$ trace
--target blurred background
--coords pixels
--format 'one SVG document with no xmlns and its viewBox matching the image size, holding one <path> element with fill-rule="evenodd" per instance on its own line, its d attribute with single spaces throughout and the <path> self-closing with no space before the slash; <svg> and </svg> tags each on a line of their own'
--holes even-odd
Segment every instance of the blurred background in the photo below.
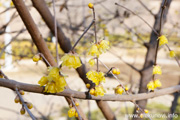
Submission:
<svg viewBox="0 0 180 120">
<path fill-rule="evenodd" d="M 134 94 L 138 93 L 140 78 L 139 73 L 133 70 L 127 63 L 134 66 L 139 69 L 143 68 L 147 50 L 144 44 L 149 42 L 152 29 L 135 15 L 128 11 L 115 5 L 116 2 L 128 8 L 143 18 L 152 26 L 154 25 L 155 19 L 154 15 L 158 13 L 162 0 L 142 0 L 142 3 L 138 0 L 60 0 L 56 0 L 56 10 L 57 20 L 65 34 L 71 41 L 72 46 L 79 37 L 88 26 L 93 19 L 92 12 L 88 7 L 89 2 L 93 3 L 95 7 L 97 26 L 97 33 L 98 40 L 105 39 L 110 41 L 110 50 L 104 54 L 100 56 L 100 60 L 109 67 L 118 67 L 122 73 L 118 77 L 124 85 L 129 87 L 131 92 Z M 11 79 L 26 83 L 37 84 L 41 77 L 47 74 L 47 70 L 46 65 L 41 61 L 35 64 L 32 60 L 33 56 L 38 53 L 37 49 L 16 10 L 11 0 L 0 0 L 0 62 L 1 70 Z M 30 93 L 25 93 L 24 99 L 34 104 L 34 108 L 30 111 L 38 118 L 44 120 L 72 120 L 76 118 L 67 118 L 67 112 L 69 108 L 67 103 L 63 97 Z M 173 0 L 170 6 L 166 23 L 163 28 L 162 32 L 166 35 L 169 40 L 169 45 L 175 52 L 178 59 L 180 58 L 180 24 L 179 20 L 180 16 L 180 0 Z M 169 53 L 167 47 L 161 47 L 158 54 L 158 64 L 162 67 L 163 73 L 160 78 L 162 83 L 162 88 L 169 87 L 180 83 L 180 70 L 177 63 L 174 59 L 169 57 Z M 28 120 L 30 119 L 27 114 L 23 116 L 19 113 L 21 105 L 14 103 L 15 93 L 11 90 L 6 88 L 0 87 L 0 120 Z M 50 31 L 42 18 L 33 6 L 30 0 L 24 0 L 24 1 L 49 48 L 55 58 L 55 41 L 53 35 Z M 174 99 L 174 95 L 164 95 L 164 96 L 153 98 L 148 100 L 147 109 L 152 113 L 169 114 Z M 87 54 L 87 51 L 94 39 L 94 33 L 92 27 L 85 35 L 77 46 L 75 50 L 80 56 L 86 65 L 88 70 L 95 68 L 89 66 L 87 63 L 90 58 Z M 124 116 L 125 114 L 133 112 L 134 106 L 131 102 L 108 102 L 117 117 L 118 120 L 130 120 Z M 79 100 L 80 106 L 82 106 L 83 110 L 91 120 L 101 120 L 105 119 L 94 101 Z M 64 68 L 63 73 L 68 75 L 67 82 L 71 89 L 79 91 L 87 91 L 86 87 L 82 80 L 79 77 L 75 70 L 66 68 Z M 104 85 L 106 92 L 112 94 L 118 83 L 110 74 L 106 79 L 106 83 Z M 180 98 L 179 98 L 175 107 L 174 112 L 179 115 L 180 113 Z M 51 0 L 45 0 L 52 13 L 53 9 Z M 60 58 L 64 54 L 63 50 L 59 46 L 59 54 Z M 99 69 L 103 72 L 108 72 L 101 64 Z M 164 120 L 164 118 L 155 118 L 152 120 Z M 179 118 L 174 118 L 174 120 L 179 120 Z"/>
</svg>

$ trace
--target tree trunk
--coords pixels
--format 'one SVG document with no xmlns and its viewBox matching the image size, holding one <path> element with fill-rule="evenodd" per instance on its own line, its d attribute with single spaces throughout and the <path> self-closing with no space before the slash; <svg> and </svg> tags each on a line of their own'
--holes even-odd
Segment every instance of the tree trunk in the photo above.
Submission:
<svg viewBox="0 0 180 120">
<path fill-rule="evenodd" d="M 139 90 L 139 93 L 142 93 L 147 92 L 147 84 L 151 79 L 152 81 L 152 73 L 153 65 L 155 60 L 155 56 L 157 43 L 158 36 L 156 35 L 154 31 L 151 32 L 150 40 L 149 44 L 147 46 L 147 52 L 145 62 L 143 68 L 140 73 L 141 75 Z M 165 0 L 162 1 L 158 14 L 155 17 L 155 22 L 153 27 L 158 33 L 160 29 L 160 21 L 161 7 L 164 3 Z M 167 0 L 165 7 L 166 5 L 166 7 L 163 14 L 163 18 L 161 22 L 162 22 L 162 29 L 167 19 L 167 16 L 170 5 L 172 0 Z M 142 101 L 137 101 L 137 103 L 143 110 L 146 106 L 147 102 L 147 100 L 140 100 Z M 140 120 L 142 119 L 134 118 L 134 120 Z M 136 111 L 134 108 L 134 113 L 136 113 Z"/>
</svg>

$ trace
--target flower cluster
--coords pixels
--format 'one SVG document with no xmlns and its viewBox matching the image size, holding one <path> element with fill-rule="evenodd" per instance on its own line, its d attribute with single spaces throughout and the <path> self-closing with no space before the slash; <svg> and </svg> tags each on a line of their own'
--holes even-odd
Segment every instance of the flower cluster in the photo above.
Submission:
<svg viewBox="0 0 180 120">
<path fill-rule="evenodd" d="M 78 113 L 76 111 L 74 107 L 73 107 L 69 109 L 68 114 L 68 115 L 70 118 L 76 116 L 74 117 L 78 117 Z"/>
<path fill-rule="evenodd" d="M 167 44 L 168 44 L 168 39 L 165 37 L 167 36 L 161 35 L 162 36 L 158 37 L 160 47 L 161 46 Z"/>
<path fill-rule="evenodd" d="M 105 94 L 106 92 L 102 85 L 99 85 L 97 86 L 93 89 L 90 90 L 90 94 L 96 96 L 101 95 L 99 96 L 104 96 L 104 92 Z"/>
<path fill-rule="evenodd" d="M 159 37 L 158 38 L 160 47 L 161 46 L 167 44 L 168 44 L 168 38 L 167 40 L 166 36 L 162 35 Z M 170 52 L 169 53 L 170 58 L 171 57 L 175 57 L 175 53 L 172 49 L 171 51 L 169 47 L 168 47 Z"/>
<path fill-rule="evenodd" d="M 39 83 L 41 87 L 42 86 L 46 85 L 45 88 L 44 92 L 51 93 L 53 93 L 62 92 L 67 84 L 66 83 L 64 76 L 60 75 L 59 70 L 59 68 L 55 67 L 51 67 L 49 68 L 49 72 L 48 76 L 44 76 L 38 81 L 38 85 Z"/>
<path fill-rule="evenodd" d="M 115 94 L 120 94 L 121 96 L 124 92 L 124 88 L 123 90 L 122 86 L 117 86 L 115 89 Z"/>
<path fill-rule="evenodd" d="M 159 79 L 157 79 L 153 81 L 150 81 L 147 85 L 148 90 L 153 90 L 158 87 L 161 87 L 162 85 Z"/>
<path fill-rule="evenodd" d="M 157 74 L 161 75 L 162 73 L 161 67 L 158 65 L 154 66 L 153 67 L 153 75 L 156 74 Z"/>
<path fill-rule="evenodd" d="M 90 71 L 86 73 L 86 77 L 97 85 L 101 84 L 99 83 L 103 81 L 104 83 L 105 81 L 104 73 L 102 72 L 98 72 L 91 70 L 93 71 Z"/>
<path fill-rule="evenodd" d="M 62 62 L 62 66 L 66 66 L 70 68 L 75 68 L 75 69 L 81 66 L 82 65 L 80 59 L 77 55 L 69 53 L 67 54 L 66 54 L 60 59 L 64 62 Z"/>
<path fill-rule="evenodd" d="M 95 60 L 93 59 L 91 59 L 87 62 L 91 65 L 89 66 L 94 66 L 95 62 Z"/>
<path fill-rule="evenodd" d="M 89 50 L 88 55 L 100 57 L 98 56 L 104 52 L 105 53 L 109 48 L 109 41 L 107 40 L 102 40 L 96 44 L 92 45 L 90 49 Z"/>
</svg>

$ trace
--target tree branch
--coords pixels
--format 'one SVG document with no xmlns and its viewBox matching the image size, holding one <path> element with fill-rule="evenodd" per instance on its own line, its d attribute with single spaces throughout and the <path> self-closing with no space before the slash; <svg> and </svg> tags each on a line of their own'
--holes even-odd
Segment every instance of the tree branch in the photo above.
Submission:
<svg viewBox="0 0 180 120">
<path fill-rule="evenodd" d="M 92 100 L 109 101 L 130 101 L 135 100 L 133 101 L 140 100 L 148 99 L 152 98 L 169 94 L 175 93 L 180 91 L 180 85 L 177 85 L 172 87 L 166 88 L 159 90 L 158 90 L 154 92 L 147 93 L 143 93 L 127 95 L 119 95 L 109 94 L 105 94 L 105 96 L 100 96 L 94 97 L 96 96 L 87 97 L 87 93 L 85 92 L 80 92 L 69 89 L 66 89 L 62 92 L 54 94 L 44 93 L 44 88 L 39 86 L 39 85 L 28 84 L 26 83 L 18 82 L 14 80 L 4 79 L 0 78 L 0 86 L 8 88 L 14 90 L 16 90 L 16 88 L 29 92 L 42 94 L 47 95 L 52 95 L 61 96 L 70 97 L 87 100 Z"/>
</svg>

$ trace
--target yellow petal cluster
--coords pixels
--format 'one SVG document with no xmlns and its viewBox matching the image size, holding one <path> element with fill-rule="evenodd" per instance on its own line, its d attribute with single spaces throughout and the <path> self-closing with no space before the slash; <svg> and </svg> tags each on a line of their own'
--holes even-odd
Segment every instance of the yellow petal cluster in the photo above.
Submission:
<svg viewBox="0 0 180 120">
<path fill-rule="evenodd" d="M 94 46 L 93 44 L 88 52 L 88 55 L 95 56 L 99 57 L 100 53 L 98 49 L 98 45 L 96 44 L 94 44 Z"/>
<path fill-rule="evenodd" d="M 91 70 L 93 71 L 90 71 L 86 73 L 86 77 L 97 85 L 99 85 L 99 83 L 103 81 L 104 83 L 105 81 L 104 73 L 102 72 L 98 72 Z"/>
<path fill-rule="evenodd" d="M 94 66 L 95 62 L 95 60 L 93 59 L 91 59 L 87 62 L 91 65 L 89 66 Z"/>
<path fill-rule="evenodd" d="M 75 69 L 81 66 L 82 65 L 79 57 L 73 54 L 69 53 L 70 54 L 65 54 L 61 59 L 62 62 L 63 60 L 62 65 L 62 66 L 66 66 L 70 68 L 75 68 Z"/>
<path fill-rule="evenodd" d="M 38 85 L 39 83 L 41 87 L 42 86 L 46 85 L 45 88 L 44 92 L 51 93 L 53 93 L 62 92 L 67 84 L 66 83 L 64 76 L 60 75 L 59 72 L 59 68 L 55 67 L 51 67 L 49 68 L 49 72 L 48 76 L 44 76 L 38 81 Z"/>
<path fill-rule="evenodd" d="M 91 89 L 90 92 L 91 95 L 98 96 L 104 96 L 104 92 L 105 94 L 106 92 L 102 85 L 98 85 L 100 86 L 96 86 L 95 89 Z"/>
<path fill-rule="evenodd" d="M 159 79 L 157 79 L 153 81 L 150 81 L 147 85 L 148 90 L 153 90 L 158 87 L 161 87 L 162 85 Z"/>
<path fill-rule="evenodd" d="M 167 40 L 166 36 L 162 35 L 158 38 L 159 40 L 159 45 L 161 46 L 167 44 L 168 44 L 168 38 Z"/>
<path fill-rule="evenodd" d="M 98 48 L 101 55 L 103 51 L 105 53 L 109 48 L 109 41 L 105 40 L 101 40 L 98 46 Z"/>
<path fill-rule="evenodd" d="M 98 44 L 93 44 L 89 50 L 88 53 L 88 55 L 100 57 L 98 56 L 103 53 L 104 51 L 104 53 L 110 48 L 109 45 L 109 41 L 105 40 L 101 40 Z"/>
<path fill-rule="evenodd" d="M 76 112 L 75 108 L 73 107 L 69 109 L 71 110 L 68 111 L 68 115 L 70 118 L 74 116 L 75 116 Z"/>
<path fill-rule="evenodd" d="M 34 63 L 35 62 L 38 62 L 40 59 L 41 61 L 41 59 L 40 55 L 35 55 L 33 58 Z"/>
<path fill-rule="evenodd" d="M 112 71 L 112 73 L 117 75 L 120 74 L 120 70 L 117 68 L 113 68 Z"/>
<path fill-rule="evenodd" d="M 92 9 L 94 8 L 94 5 L 91 3 L 89 3 L 88 6 L 91 10 Z"/>
<path fill-rule="evenodd" d="M 117 86 L 115 89 L 115 94 L 120 94 L 121 96 L 124 92 L 124 90 L 121 86 Z"/>
<path fill-rule="evenodd" d="M 157 74 L 161 75 L 162 73 L 161 67 L 158 65 L 154 66 L 153 67 L 153 75 L 156 74 Z"/>
<path fill-rule="evenodd" d="M 176 54 L 175 53 L 172 49 L 169 54 L 171 58 L 172 57 L 175 57 Z"/>
</svg>

